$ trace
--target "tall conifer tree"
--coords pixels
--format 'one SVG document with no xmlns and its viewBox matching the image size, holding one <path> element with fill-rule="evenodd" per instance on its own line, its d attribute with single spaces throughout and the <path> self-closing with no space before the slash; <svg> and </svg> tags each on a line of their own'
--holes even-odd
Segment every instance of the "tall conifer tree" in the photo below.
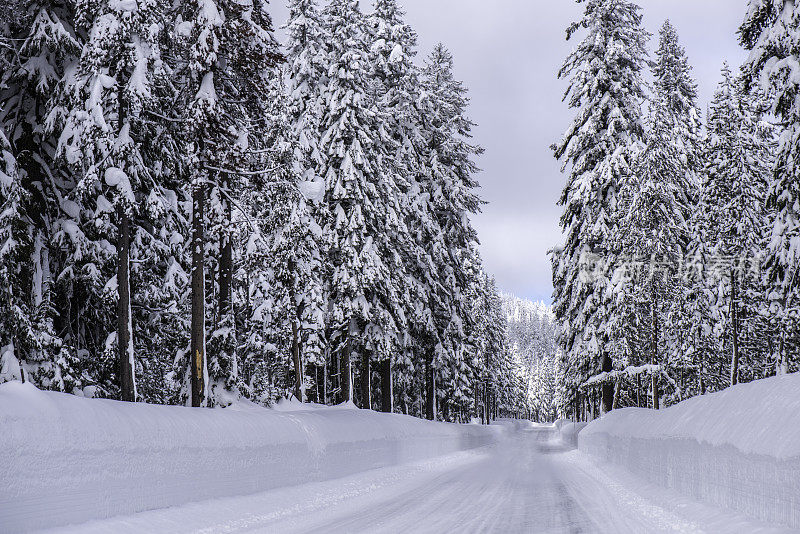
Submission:
<svg viewBox="0 0 800 534">
<path fill-rule="evenodd" d="M 555 312 L 562 326 L 561 343 L 568 358 L 586 360 L 591 373 L 612 371 L 613 365 L 609 344 L 613 308 L 608 290 L 610 274 L 618 251 L 614 250 L 613 237 L 619 221 L 619 192 L 632 173 L 632 161 L 642 141 L 641 103 L 644 98 L 642 72 L 647 60 L 646 44 L 648 35 L 641 25 L 642 18 L 639 7 L 628 0 L 585 0 L 583 17 L 568 28 L 567 34 L 569 39 L 582 29 L 588 34 L 567 58 L 558 75 L 570 81 L 565 97 L 571 108 L 577 109 L 577 117 L 560 142 L 553 146 L 556 157 L 572 168 L 560 202 L 565 211 L 560 223 L 566 234 L 566 247 L 557 255 Z M 613 387 L 608 383 L 603 389 L 603 404 L 605 411 L 612 408 Z M 588 278 L 584 272 L 588 267 L 594 272 Z"/>
</svg>

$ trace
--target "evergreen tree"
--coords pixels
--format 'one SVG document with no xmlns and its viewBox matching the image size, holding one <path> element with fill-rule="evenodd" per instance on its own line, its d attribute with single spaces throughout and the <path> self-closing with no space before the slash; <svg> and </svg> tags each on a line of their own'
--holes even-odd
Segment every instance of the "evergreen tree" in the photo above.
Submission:
<svg viewBox="0 0 800 534">
<path fill-rule="evenodd" d="M 387 156 L 383 161 L 384 172 L 393 174 L 398 189 L 399 215 L 404 225 L 394 237 L 392 245 L 397 254 L 395 261 L 396 268 L 391 269 L 391 280 L 402 314 L 398 316 L 398 350 L 407 352 L 412 359 L 432 357 L 437 346 L 431 310 L 432 272 L 429 253 L 424 246 L 436 233 L 420 181 L 423 171 L 422 150 L 424 141 L 419 131 L 423 128 L 419 104 L 419 71 L 412 61 L 416 54 L 417 36 L 411 27 L 404 22 L 404 14 L 395 0 L 375 0 L 373 13 L 366 19 L 369 34 L 371 73 L 371 90 L 375 96 L 375 103 L 386 119 L 382 127 L 385 133 L 384 143 Z M 391 357 L 377 362 L 380 379 L 381 409 L 388 412 L 393 411 L 393 373 L 397 363 Z"/>
<path fill-rule="evenodd" d="M 699 140 L 700 114 L 697 108 L 697 85 L 691 75 L 692 68 L 689 62 L 684 48 L 680 45 L 677 32 L 668 19 L 663 25 L 659 33 L 659 46 L 655 54 L 656 60 L 653 66 L 653 73 L 655 81 L 655 93 L 666 101 L 662 104 L 676 119 L 685 139 L 679 139 L 686 145 L 682 148 L 687 152 L 687 159 L 689 163 L 693 163 L 691 152 L 697 150 L 696 144 Z"/>
<path fill-rule="evenodd" d="M 353 401 L 352 358 L 360 356 L 362 384 L 361 405 L 370 407 L 370 363 L 387 359 L 398 344 L 397 319 L 393 312 L 398 301 L 389 271 L 395 260 L 391 237 L 402 231 L 398 200 L 398 190 L 392 174 L 381 175 L 385 143 L 382 130 L 378 125 L 383 117 L 370 100 L 368 72 L 368 50 L 365 22 L 356 2 L 349 0 L 334 0 L 325 10 L 332 44 L 329 54 L 329 81 L 326 106 L 321 123 L 324 133 L 321 138 L 322 172 L 325 182 L 325 200 L 329 217 L 323 228 L 327 253 L 329 287 L 327 292 L 331 313 L 331 352 L 340 362 L 340 400 Z"/>
<path fill-rule="evenodd" d="M 800 146 L 800 105 L 797 98 L 800 87 L 800 81 L 793 74 L 795 58 L 800 52 L 800 44 L 795 37 L 800 6 L 793 2 L 750 0 L 744 21 L 739 31 L 740 43 L 751 53 L 743 69 L 746 84 L 760 83 L 771 100 L 770 112 L 780 120 L 782 128 L 777 149 L 777 157 L 768 189 L 767 208 L 775 213 L 764 264 L 764 272 L 767 284 L 766 297 L 770 304 L 769 312 L 774 318 L 781 334 L 778 343 L 776 368 L 780 374 L 789 372 L 791 339 L 796 336 L 798 321 L 798 298 L 800 294 L 800 280 L 797 273 L 800 262 L 800 251 L 796 245 L 800 236 L 800 181 L 797 163 Z"/>
<path fill-rule="evenodd" d="M 53 156 L 58 137 L 47 125 L 52 108 L 52 94 L 80 50 L 81 44 L 73 29 L 74 8 L 71 3 L 56 1 L 33 1 L 25 3 L 14 2 L 6 6 L 0 57 L 3 67 L 0 82 L 0 120 L 6 136 L 6 161 L 15 160 L 16 181 L 21 189 L 13 213 L 15 232 L 24 231 L 30 238 L 17 241 L 16 291 L 29 298 L 29 314 L 25 321 L 30 324 L 29 336 L 18 338 L 14 347 L 15 359 L 20 363 L 26 378 L 41 388 L 70 391 L 83 383 L 87 370 L 76 358 L 86 339 L 74 325 L 82 311 L 89 315 L 93 302 L 79 298 L 84 286 L 77 277 L 58 275 L 71 272 L 67 264 L 86 250 L 87 245 L 62 208 L 74 207 L 65 198 L 74 183 Z M 8 199 L 18 197 L 10 189 Z M 9 168 L 6 175 L 14 176 Z"/>
<path fill-rule="evenodd" d="M 233 318 L 233 209 L 241 189 L 247 186 L 249 177 L 265 174 L 264 170 L 249 170 L 249 163 L 260 163 L 251 156 L 251 147 L 257 147 L 261 136 L 258 127 L 268 99 L 270 71 L 281 59 L 271 32 L 271 21 L 262 1 L 242 2 L 204 0 L 181 4 L 176 15 L 179 51 L 176 70 L 181 76 L 181 107 L 185 117 L 182 135 L 189 158 L 184 170 L 192 183 L 193 196 L 192 251 L 192 324 L 190 369 L 192 406 L 205 405 L 211 393 L 213 403 L 226 404 L 240 393 L 239 364 L 235 349 L 235 322 Z M 212 353 L 206 355 L 206 252 L 210 244 L 219 251 L 216 318 L 211 338 Z M 220 238 L 209 243 L 206 236 L 209 225 Z"/>
<path fill-rule="evenodd" d="M 660 99 L 652 104 L 650 124 L 646 146 L 637 159 L 635 167 L 635 178 L 626 183 L 623 194 L 625 210 L 621 242 L 627 258 L 636 258 L 649 265 L 646 272 L 633 273 L 631 292 L 634 302 L 646 302 L 649 314 L 649 364 L 666 367 L 666 360 L 660 352 L 664 345 L 667 310 L 676 297 L 677 267 L 683 260 L 687 235 L 691 189 L 688 183 L 688 169 L 683 163 L 681 150 L 674 142 L 675 116 L 669 111 L 667 95 L 658 95 Z M 660 397 L 658 374 L 652 376 L 652 391 L 653 406 L 658 410 Z"/>
<path fill-rule="evenodd" d="M 567 359 L 584 359 L 591 373 L 612 371 L 613 366 L 609 343 L 613 308 L 607 288 L 617 252 L 612 241 L 619 221 L 619 192 L 631 173 L 632 160 L 643 136 L 640 105 L 644 95 L 642 76 L 647 54 L 644 48 L 649 35 L 642 29 L 640 7 L 627 0 L 586 0 L 582 19 L 571 25 L 566 33 L 570 39 L 582 28 L 588 32 L 585 38 L 567 58 L 559 73 L 559 78 L 570 77 L 566 98 L 571 108 L 579 109 L 577 117 L 560 142 L 553 146 L 556 157 L 571 166 L 570 177 L 559 202 L 565 210 L 561 223 L 566 235 L 565 248 L 556 255 L 554 309 L 561 325 L 560 340 Z M 613 387 L 608 383 L 603 390 L 603 406 L 606 411 L 612 408 Z M 585 276 L 587 267 L 593 270 L 592 276 Z"/>
<path fill-rule="evenodd" d="M 154 78 L 160 74 L 161 57 L 157 43 L 160 20 L 164 17 L 157 2 L 142 2 L 135 4 L 100 1 L 78 2 L 77 19 L 87 30 L 89 38 L 85 45 L 76 76 L 67 81 L 63 104 L 68 113 L 59 144 L 68 161 L 81 176 L 76 188 L 76 197 L 88 207 L 97 206 L 92 226 L 109 230 L 117 235 L 115 276 L 107 287 L 117 292 L 117 319 L 116 340 L 119 352 L 117 368 L 121 399 L 129 401 L 136 401 L 134 349 L 131 303 L 130 263 L 131 246 L 136 207 L 148 192 L 153 190 L 150 170 L 139 148 L 140 140 L 145 137 L 145 130 L 139 114 L 148 106 L 153 90 Z M 114 222 L 104 216 L 110 203 L 115 213 Z"/>
<path fill-rule="evenodd" d="M 297 183 L 314 192 L 325 187 L 317 172 L 322 159 L 319 151 L 321 114 L 323 107 L 327 80 L 326 51 L 326 31 L 314 0 L 296 0 L 289 3 L 289 21 L 286 26 L 288 32 L 286 76 L 287 108 L 291 131 L 295 174 L 302 181 Z M 307 338 L 309 358 L 315 366 L 315 374 L 321 374 L 320 382 L 324 382 L 325 364 L 324 345 L 325 341 L 324 298 L 321 276 L 322 260 L 325 255 L 319 221 L 325 219 L 324 204 L 310 201 L 298 193 L 296 184 L 293 189 L 285 191 L 290 194 L 289 205 L 293 207 L 280 240 L 282 251 L 298 256 L 287 260 L 295 273 L 286 273 L 299 279 L 293 284 L 296 295 L 290 307 L 294 308 L 297 319 L 291 326 L 296 365 L 296 384 L 300 385 L 302 344 L 299 338 Z M 315 396 L 322 394 L 318 384 Z M 295 395 L 303 395 L 297 386 Z"/>
<path fill-rule="evenodd" d="M 711 102 L 704 174 L 704 207 L 707 211 L 706 220 L 709 224 L 710 246 L 722 264 L 711 280 L 710 287 L 718 293 L 715 302 L 721 308 L 714 314 L 722 320 L 730 342 L 730 384 L 735 385 L 739 380 L 739 366 L 742 341 L 742 321 L 747 304 L 747 291 L 753 282 L 753 270 L 757 271 L 760 259 L 764 221 L 766 220 L 765 201 L 767 186 L 765 178 L 769 174 L 770 164 L 769 146 L 762 138 L 758 125 L 758 118 L 726 64 L 723 68 L 723 79 Z"/>
<path fill-rule="evenodd" d="M 461 375 L 467 368 L 462 364 L 469 349 L 467 334 L 474 317 L 469 311 L 468 295 L 469 285 L 475 282 L 468 276 L 472 252 L 478 241 L 477 234 L 471 224 L 470 217 L 480 211 L 481 201 L 475 191 L 478 184 L 474 177 L 478 170 L 473 158 L 482 153 L 483 149 L 471 143 L 471 132 L 474 125 L 465 113 L 469 102 L 463 84 L 454 78 L 454 58 L 443 45 L 438 44 L 425 63 L 421 83 L 423 94 L 422 104 L 425 174 L 422 180 L 423 192 L 430 197 L 429 218 L 431 233 L 425 240 L 432 263 L 428 270 L 436 274 L 432 288 L 433 316 L 437 337 L 443 351 L 441 358 L 455 362 L 461 386 L 454 392 L 462 411 L 469 393 L 465 387 L 472 379 Z"/>
<path fill-rule="evenodd" d="M 25 294 L 22 289 L 25 284 L 25 273 L 21 267 L 24 265 L 25 249 L 30 247 L 26 215 L 23 210 L 23 189 L 19 179 L 16 162 L 10 150 L 10 145 L 4 133 L 0 130 L 0 281 L 2 287 L 0 293 L 0 382 L 23 379 L 23 373 L 17 354 L 17 347 L 26 342 L 30 346 L 36 346 L 37 340 L 31 324 L 32 314 Z"/>
</svg>

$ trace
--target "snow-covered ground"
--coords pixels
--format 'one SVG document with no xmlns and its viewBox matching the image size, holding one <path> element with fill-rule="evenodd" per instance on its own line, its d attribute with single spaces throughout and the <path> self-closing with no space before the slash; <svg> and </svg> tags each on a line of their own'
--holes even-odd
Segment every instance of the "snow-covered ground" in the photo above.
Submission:
<svg viewBox="0 0 800 534">
<path fill-rule="evenodd" d="M 800 373 L 738 385 L 718 393 L 690 399 L 665 410 L 627 409 L 615 411 L 588 426 L 579 435 L 580 450 L 602 461 L 619 465 L 645 480 L 675 490 L 690 497 L 765 521 L 800 528 Z"/>
<path fill-rule="evenodd" d="M 597 466 L 584 455 L 563 445 L 556 427 L 505 424 L 504 437 L 492 445 L 419 462 L 368 471 L 335 480 L 300 485 L 249 496 L 212 500 L 53 530 L 51 534 L 131 534 L 246 533 L 431 533 L 579 533 L 600 534 L 689 533 L 773 534 L 790 531 L 762 525 L 733 514 L 699 504 L 665 490 L 645 484 L 621 470 Z"/>
<path fill-rule="evenodd" d="M 273 411 L 244 404 L 235 409 L 217 410 L 137 405 L 45 393 L 20 384 L 0 385 L 0 532 L 21 532 L 50 527 L 52 532 L 81 534 L 130 533 L 271 533 L 312 532 L 429 533 L 448 532 L 637 533 L 684 532 L 766 533 L 792 532 L 786 527 L 771 526 L 733 511 L 700 503 L 689 494 L 668 489 L 642 479 L 621 466 L 598 461 L 571 446 L 576 427 L 564 421 L 555 426 L 503 420 L 492 427 L 448 425 L 354 409 L 284 405 Z M 613 421 L 631 417 L 624 412 L 589 426 L 578 434 L 583 447 L 604 427 L 652 441 L 657 432 L 643 423 L 632 429 Z M 791 457 L 794 448 L 788 446 L 769 449 Z M 682 426 L 662 431 L 678 432 Z"/>
<path fill-rule="evenodd" d="M 217 410 L 125 403 L 40 391 L 29 384 L 10 382 L 0 387 L 0 532 L 19 532 L 83 522 L 215 498 L 247 495 L 309 482 L 329 480 L 372 469 L 403 464 L 479 447 L 492 442 L 502 429 L 472 425 L 439 424 L 399 415 L 378 414 L 349 407 L 304 409 L 284 405 L 273 411 L 245 403 L 233 409 Z"/>
</svg>

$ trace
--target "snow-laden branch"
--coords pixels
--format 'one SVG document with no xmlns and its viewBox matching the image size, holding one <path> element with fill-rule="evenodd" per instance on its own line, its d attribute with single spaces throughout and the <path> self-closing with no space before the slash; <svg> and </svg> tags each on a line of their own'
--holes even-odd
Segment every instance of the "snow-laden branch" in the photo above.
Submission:
<svg viewBox="0 0 800 534">
<path fill-rule="evenodd" d="M 590 378 L 581 387 L 586 388 L 597 385 L 610 382 L 615 383 L 622 379 L 629 378 L 633 378 L 640 375 L 647 375 L 649 376 L 658 374 L 665 375 L 664 366 L 651 364 L 647 364 L 639 366 L 630 366 L 622 370 L 616 370 L 608 372 L 603 372 Z"/>
</svg>

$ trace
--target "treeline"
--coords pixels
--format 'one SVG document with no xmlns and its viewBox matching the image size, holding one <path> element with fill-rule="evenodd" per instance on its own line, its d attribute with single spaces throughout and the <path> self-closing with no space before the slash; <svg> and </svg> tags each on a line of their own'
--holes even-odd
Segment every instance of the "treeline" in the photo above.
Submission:
<svg viewBox="0 0 800 534">
<path fill-rule="evenodd" d="M 515 360 L 523 368 L 522 377 L 525 386 L 521 388 L 527 395 L 527 417 L 538 422 L 554 422 L 559 415 L 558 388 L 560 357 L 557 335 L 558 326 L 550 306 L 540 302 L 536 303 L 507 294 L 502 294 L 503 308 L 508 324 L 507 328 L 509 349 Z"/>
<path fill-rule="evenodd" d="M 561 361 L 558 402 L 562 414 L 585 418 L 623 406 L 660 407 L 735 384 L 797 370 L 800 345 L 798 316 L 800 208 L 796 162 L 800 139 L 800 105 L 796 64 L 799 8 L 790 3 L 751 1 L 738 37 L 751 56 L 736 74 L 726 65 L 703 124 L 688 59 L 670 22 L 663 24 L 655 56 L 651 61 L 646 47 L 650 36 L 642 27 L 641 9 L 630 0 L 585 0 L 583 17 L 568 29 L 568 37 L 585 32 L 585 38 L 567 58 L 558 76 L 570 81 L 565 99 L 578 115 L 554 150 L 569 175 L 561 200 L 566 246 L 554 251 L 554 309 L 560 325 Z M 649 67 L 654 82 L 649 87 L 643 79 Z"/>
<path fill-rule="evenodd" d="M 42 388 L 117 399 L 198 406 L 226 406 L 242 396 L 266 404 L 288 395 L 321 403 L 354 402 L 360 406 L 456 421 L 517 409 L 498 291 L 482 267 L 470 216 L 480 211 L 474 159 L 482 150 L 471 142 L 465 87 L 453 76 L 453 56 L 440 44 L 422 64 L 415 63 L 416 37 L 394 0 L 376 0 L 373 13 L 362 13 L 356 0 L 334 0 L 321 7 L 313 0 L 291 0 L 285 47 L 276 43 L 267 4 L 262 0 L 189 0 L 171 4 L 154 0 L 20 0 L 3 3 L 0 190 L 0 381 L 27 380 Z"/>
</svg>

